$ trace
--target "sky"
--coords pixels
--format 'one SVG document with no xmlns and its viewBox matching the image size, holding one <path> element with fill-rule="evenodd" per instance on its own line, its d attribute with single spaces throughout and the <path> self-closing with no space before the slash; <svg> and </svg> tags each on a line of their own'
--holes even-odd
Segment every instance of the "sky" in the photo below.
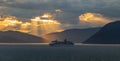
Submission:
<svg viewBox="0 0 120 61">
<path fill-rule="evenodd" d="M 41 15 L 44 13 L 48 12 L 53 14 L 58 21 L 62 23 L 64 29 L 65 28 L 74 28 L 81 27 L 79 28 L 94 27 L 94 26 L 98 27 L 101 25 L 105 25 L 104 24 L 100 24 L 97 26 L 96 24 L 94 25 L 94 23 L 96 23 L 98 22 L 93 22 L 91 21 L 87 22 L 83 22 L 80 18 L 79 16 L 83 15 L 88 12 L 93 13 L 93 15 L 100 14 L 96 16 L 102 18 L 107 19 L 109 19 L 106 21 L 110 22 L 115 20 L 111 20 L 114 18 L 115 19 L 120 17 L 119 10 L 120 12 L 120 0 L 0 0 L 0 14 L 9 15 L 15 16 L 21 18 L 30 18 Z M 100 23 L 103 23 L 105 21 L 101 19 L 101 21 L 104 21 L 102 22 Z M 24 21 L 23 19 L 22 21 Z M 92 22 L 92 26 L 91 24 Z M 106 25 L 106 22 L 105 23 Z"/>
</svg>

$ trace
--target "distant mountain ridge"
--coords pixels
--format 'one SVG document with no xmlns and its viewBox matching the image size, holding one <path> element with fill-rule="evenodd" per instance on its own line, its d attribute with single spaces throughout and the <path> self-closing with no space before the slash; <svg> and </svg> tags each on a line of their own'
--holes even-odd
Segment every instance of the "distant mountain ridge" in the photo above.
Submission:
<svg viewBox="0 0 120 61">
<path fill-rule="evenodd" d="M 94 35 L 84 42 L 83 43 L 97 44 L 120 44 L 120 21 L 115 21 L 117 22 L 113 22 L 106 25 L 98 32 Z"/>
<path fill-rule="evenodd" d="M 44 39 L 40 37 L 34 36 L 26 33 L 22 33 L 17 31 L 4 31 L 6 32 L 0 31 L 0 43 L 40 43 L 44 41 Z"/>
<path fill-rule="evenodd" d="M 49 42 L 57 39 L 57 40 L 64 41 L 62 40 L 66 39 L 73 42 L 83 42 L 84 41 L 94 34 L 99 30 L 101 29 L 99 28 L 89 28 L 87 29 L 72 29 L 66 30 L 62 32 L 57 32 L 44 35 L 43 38 L 44 38 L 48 41 L 45 42 Z"/>
</svg>

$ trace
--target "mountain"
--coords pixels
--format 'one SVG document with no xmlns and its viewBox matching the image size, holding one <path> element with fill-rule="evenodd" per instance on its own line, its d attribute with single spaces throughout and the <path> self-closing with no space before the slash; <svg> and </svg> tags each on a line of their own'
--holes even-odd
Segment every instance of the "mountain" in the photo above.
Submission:
<svg viewBox="0 0 120 61">
<path fill-rule="evenodd" d="M 6 32 L 0 31 L 0 43 L 39 43 L 43 42 L 44 39 L 40 37 L 35 36 L 28 34 L 15 31 L 4 31 Z"/>
<path fill-rule="evenodd" d="M 83 42 L 84 41 L 97 32 L 100 28 L 91 28 L 87 29 L 72 29 L 66 30 L 62 32 L 57 32 L 48 34 L 43 36 L 43 39 L 44 37 L 47 41 L 45 42 L 49 42 L 57 39 L 57 40 L 64 41 L 62 40 L 66 39 L 73 42 Z"/>
<path fill-rule="evenodd" d="M 120 21 L 115 21 L 117 22 L 113 22 L 106 25 L 98 32 L 94 35 L 88 39 L 84 42 L 82 43 L 86 43 L 99 44 L 120 44 Z"/>
</svg>

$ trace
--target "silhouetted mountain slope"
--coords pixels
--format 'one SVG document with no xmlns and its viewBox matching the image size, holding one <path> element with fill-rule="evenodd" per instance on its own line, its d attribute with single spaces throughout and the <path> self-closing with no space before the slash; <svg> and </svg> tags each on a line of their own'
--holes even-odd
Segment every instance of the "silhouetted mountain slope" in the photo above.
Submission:
<svg viewBox="0 0 120 61">
<path fill-rule="evenodd" d="M 115 21 L 117 22 L 113 22 L 106 25 L 98 32 L 94 35 L 84 42 L 82 43 L 88 43 L 101 44 L 120 44 L 120 21 Z"/>
<path fill-rule="evenodd" d="M 97 32 L 100 28 L 91 28 L 87 29 L 72 29 L 66 30 L 62 32 L 51 33 L 43 36 L 43 37 L 47 39 L 47 42 L 49 42 L 57 39 L 62 41 L 62 40 L 66 39 L 70 41 L 77 42 L 83 42 L 84 41 Z"/>
<path fill-rule="evenodd" d="M 15 31 L 8 31 L 4 32 L 0 31 L 0 43 L 36 43 L 43 42 L 44 39 L 40 37 L 35 36 L 24 33 L 19 32 Z"/>
</svg>

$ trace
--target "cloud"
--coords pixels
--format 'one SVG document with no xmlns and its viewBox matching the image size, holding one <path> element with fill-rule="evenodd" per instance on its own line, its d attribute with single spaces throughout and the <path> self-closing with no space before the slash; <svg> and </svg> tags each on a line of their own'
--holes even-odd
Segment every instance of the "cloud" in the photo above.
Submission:
<svg viewBox="0 0 120 61">
<path fill-rule="evenodd" d="M 103 26 L 108 23 L 112 22 L 114 19 L 109 18 L 105 17 L 102 15 L 98 13 L 94 13 L 88 12 L 89 13 L 85 13 L 79 16 L 80 24 L 84 24 L 82 25 L 86 24 L 90 26 L 91 27 L 99 27 Z"/>
<path fill-rule="evenodd" d="M 78 23 L 79 19 L 78 20 L 79 15 L 81 15 L 83 13 L 90 12 L 94 12 L 102 14 L 107 17 L 114 17 L 112 18 L 120 17 L 119 10 L 120 12 L 120 1 L 118 0 L 108 0 L 110 1 L 106 0 L 0 0 L 0 6 L 5 8 L 0 8 L 0 12 L 1 12 L 15 16 L 20 17 L 29 18 L 40 15 L 46 12 L 50 12 L 51 13 L 56 14 L 55 10 L 60 9 L 59 11 L 62 10 L 62 12 L 61 13 L 56 15 L 56 19 L 57 19 L 62 23 L 67 23 L 74 24 Z"/>
</svg>

